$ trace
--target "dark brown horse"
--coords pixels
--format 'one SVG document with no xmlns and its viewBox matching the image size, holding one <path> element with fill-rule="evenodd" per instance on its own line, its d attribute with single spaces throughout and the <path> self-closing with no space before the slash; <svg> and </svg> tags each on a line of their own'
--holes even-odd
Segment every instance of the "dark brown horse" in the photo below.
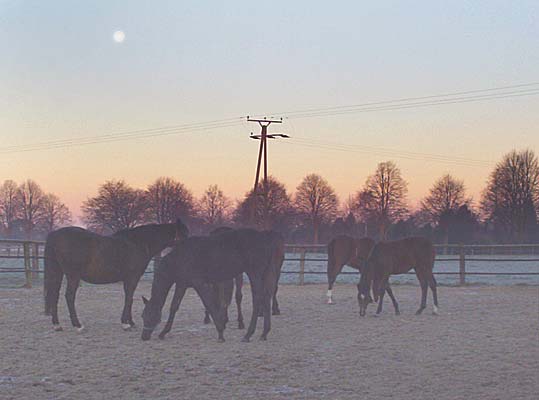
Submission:
<svg viewBox="0 0 539 400">
<path fill-rule="evenodd" d="M 430 240 L 422 237 L 411 237 L 399 240 L 377 243 L 368 258 L 358 288 L 358 300 L 360 308 L 360 315 L 364 317 L 368 303 L 372 285 L 374 300 L 379 302 L 380 312 L 384 293 L 389 286 L 389 276 L 397 274 L 403 274 L 414 269 L 422 290 L 421 304 L 415 315 L 420 315 L 426 307 L 427 291 L 430 286 L 434 301 L 433 314 L 438 315 L 437 284 L 433 274 L 433 270 L 435 255 L 434 248 Z M 398 304 L 394 301 L 395 308 L 398 314 Z"/>
<path fill-rule="evenodd" d="M 260 232 L 250 229 L 241 229 L 206 237 L 192 237 L 180 243 L 163 259 L 166 269 L 155 275 L 150 300 L 145 300 L 145 307 L 142 315 L 144 324 L 142 339 L 148 340 L 161 319 L 162 308 L 172 284 L 177 284 L 172 302 L 169 322 L 159 337 L 164 337 L 170 328 L 173 318 L 188 287 L 195 288 L 216 325 L 220 341 L 224 341 L 225 316 L 217 301 L 213 291 L 213 284 L 232 279 L 242 273 L 246 273 L 250 281 L 253 300 L 253 309 L 250 323 L 243 340 L 248 342 L 255 331 L 259 310 L 262 309 L 264 318 L 264 328 L 261 339 L 265 341 L 271 326 L 271 298 L 278 283 L 278 276 L 284 257 L 284 239 L 279 233 L 268 231 Z"/>
<path fill-rule="evenodd" d="M 110 236 L 103 236 L 78 227 L 68 227 L 52 232 L 48 235 L 45 247 L 44 280 L 45 314 L 52 315 L 52 322 L 55 330 L 63 330 L 59 324 L 57 307 L 60 290 L 64 274 L 67 279 L 67 286 L 65 295 L 72 324 L 80 332 L 83 328 L 77 316 L 75 308 L 75 298 L 80 280 L 95 284 L 103 284 L 123 282 L 125 297 L 124 306 L 121 318 L 122 328 L 128 329 L 134 326 L 131 313 L 133 294 L 140 279 L 153 256 L 178 240 L 185 239 L 188 234 L 188 229 L 179 219 L 176 223 L 164 224 L 151 224 L 120 231 Z"/>
<path fill-rule="evenodd" d="M 332 293 L 333 286 L 337 277 L 341 272 L 344 266 L 347 265 L 362 272 L 364 263 L 375 244 L 374 240 L 367 238 L 361 238 L 359 239 L 344 235 L 339 235 L 332 240 L 328 245 L 328 256 L 327 273 L 328 281 L 327 304 L 333 304 Z"/>
</svg>

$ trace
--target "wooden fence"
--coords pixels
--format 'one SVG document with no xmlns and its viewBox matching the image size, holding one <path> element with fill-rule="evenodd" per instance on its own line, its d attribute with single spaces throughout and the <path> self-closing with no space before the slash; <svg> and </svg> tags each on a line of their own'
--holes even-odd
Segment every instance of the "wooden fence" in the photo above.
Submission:
<svg viewBox="0 0 539 400">
<path fill-rule="evenodd" d="M 435 275 L 458 275 L 460 284 L 465 285 L 467 275 L 539 275 L 539 269 L 535 272 L 499 272 L 477 271 L 470 272 L 466 270 L 466 260 L 497 263 L 502 262 L 537 262 L 539 268 L 539 244 L 512 244 L 510 245 L 435 245 L 437 256 L 437 261 L 459 261 L 459 272 L 435 272 Z M 42 266 L 44 242 L 36 241 L 0 240 L 0 261 L 4 259 L 23 260 L 23 267 L 15 266 L 0 266 L 0 280 L 2 273 L 25 273 L 25 283 L 23 287 L 32 288 L 32 283 L 43 270 Z M 305 271 L 306 262 L 327 262 L 327 258 L 310 258 L 309 254 L 327 254 L 327 245 L 286 245 L 287 256 L 284 260 L 299 262 L 299 269 L 295 271 L 283 269 L 282 274 L 299 274 L 298 284 L 302 286 L 305 282 L 305 275 L 312 274 L 326 274 L 326 272 L 318 271 Z M 507 258 L 507 256 L 526 256 L 526 258 Z M 358 274 L 353 272 L 342 272 L 342 274 Z M 505 256 L 502 258 L 493 258 L 493 256 Z M 490 256 L 482 259 L 481 256 Z"/>
<path fill-rule="evenodd" d="M 539 268 L 539 257 L 535 257 L 539 252 L 539 244 L 475 245 L 450 244 L 446 245 L 434 245 L 437 254 L 436 261 L 459 261 L 459 272 L 435 272 L 435 275 L 459 275 L 459 285 L 466 285 L 466 275 L 491 275 L 495 276 L 534 275 L 539 275 L 539 269 L 535 272 L 494 272 L 482 271 L 466 272 L 466 260 L 477 261 L 481 261 L 497 263 L 502 262 L 537 262 Z M 307 254 L 320 253 L 327 254 L 327 245 L 286 245 L 286 253 L 296 255 L 292 258 L 286 258 L 285 261 L 295 261 L 299 262 L 299 271 L 291 271 L 283 270 L 282 273 L 286 273 L 299 274 L 299 285 L 304 285 L 306 274 L 326 274 L 326 272 L 321 272 L 305 271 L 305 263 L 311 261 L 319 262 L 323 261 L 327 262 L 327 258 L 309 258 Z M 524 258 L 492 258 L 492 256 L 532 256 Z M 341 274 L 358 274 L 355 272 L 341 272 Z M 480 256 L 491 256 L 488 258 L 480 258 Z M 411 272 L 408 274 L 415 274 Z"/>
</svg>

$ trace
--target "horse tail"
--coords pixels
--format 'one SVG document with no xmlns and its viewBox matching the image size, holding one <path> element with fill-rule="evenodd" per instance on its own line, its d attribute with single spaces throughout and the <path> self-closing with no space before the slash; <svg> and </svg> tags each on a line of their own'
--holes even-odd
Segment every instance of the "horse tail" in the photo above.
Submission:
<svg viewBox="0 0 539 400">
<path fill-rule="evenodd" d="M 56 257 L 53 246 L 49 240 L 47 240 L 44 253 L 44 291 L 45 315 L 51 315 L 53 306 L 57 304 L 63 276 L 63 272 Z"/>
</svg>

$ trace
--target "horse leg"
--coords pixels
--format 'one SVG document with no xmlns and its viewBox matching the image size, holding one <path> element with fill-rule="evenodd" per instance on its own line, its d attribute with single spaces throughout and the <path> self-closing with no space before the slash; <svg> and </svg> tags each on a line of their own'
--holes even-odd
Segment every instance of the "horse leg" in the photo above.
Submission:
<svg viewBox="0 0 539 400">
<path fill-rule="evenodd" d="M 176 284 L 175 291 L 171 302 L 169 315 L 168 319 L 164 328 L 158 336 L 160 339 L 164 339 L 165 335 L 170 331 L 176 314 L 178 310 L 187 288 L 183 286 Z"/>
<path fill-rule="evenodd" d="M 429 277 L 428 278 L 428 284 L 432 292 L 433 300 L 433 315 L 439 315 L 438 313 L 438 309 L 437 288 L 437 283 L 432 272 L 431 272 Z"/>
<path fill-rule="evenodd" d="M 76 292 L 78 288 L 80 281 L 80 277 L 77 275 L 67 275 L 67 286 L 65 296 L 72 324 L 77 330 L 80 334 L 84 328 L 81 324 L 77 316 L 75 306 L 75 302 Z"/>
<path fill-rule="evenodd" d="M 249 276 L 251 284 L 251 289 L 253 302 L 252 306 L 253 306 L 252 314 L 249 326 L 247 331 L 245 335 L 242 340 L 244 342 L 249 342 L 251 337 L 255 331 L 260 308 L 262 306 L 263 296 L 263 290 L 264 290 L 261 276 Z"/>
<path fill-rule="evenodd" d="M 272 298 L 271 295 L 267 295 L 269 296 L 265 296 L 262 302 L 262 306 L 264 318 L 264 321 L 263 332 L 259 340 L 263 340 L 263 341 L 267 340 L 267 335 L 269 332 L 271 328 L 271 306 L 270 308 Z"/>
<path fill-rule="evenodd" d="M 272 298 L 272 315 L 279 315 L 281 314 L 279 306 L 277 299 L 278 286 L 279 284 L 281 272 L 281 268 L 279 268 L 277 274 L 277 276 L 275 284 L 275 289 Z"/>
<path fill-rule="evenodd" d="M 243 294 L 242 296 L 243 278 L 243 273 L 241 274 L 235 278 L 235 297 L 237 308 L 238 318 L 237 316 L 238 325 L 238 329 L 245 329 L 241 306 L 242 300 Z"/>
<path fill-rule="evenodd" d="M 426 278 L 422 276 L 420 279 L 421 293 L 421 301 L 420 308 L 416 311 L 416 315 L 420 315 L 422 312 L 426 307 L 428 284 L 427 279 Z"/>
<path fill-rule="evenodd" d="M 214 299 L 214 293 L 213 289 L 209 284 L 202 282 L 197 281 L 192 283 L 195 290 L 201 299 L 205 307 L 209 312 L 218 332 L 218 341 L 223 342 L 225 341 L 223 333 L 225 328 L 224 319 L 221 308 L 216 303 Z"/>
<path fill-rule="evenodd" d="M 280 315 L 280 310 L 277 298 L 278 285 L 276 285 L 275 292 L 274 292 L 271 300 L 272 302 L 271 306 L 272 314 L 273 315 Z"/>
<path fill-rule="evenodd" d="M 390 286 L 389 287 L 389 283 L 386 288 L 386 291 L 390 298 L 393 304 L 395 310 L 395 314 L 398 315 L 400 315 L 399 305 L 398 304 Z"/>
<path fill-rule="evenodd" d="M 209 324 L 211 322 L 210 315 L 209 311 L 206 308 L 205 313 L 205 317 L 203 321 L 204 324 Z"/>
<path fill-rule="evenodd" d="M 128 279 L 123 282 L 124 292 L 124 305 L 121 318 L 121 322 L 123 330 L 129 330 L 135 325 L 132 319 L 131 308 L 132 310 L 133 297 L 137 282 L 133 283 L 133 281 Z"/>
<path fill-rule="evenodd" d="M 327 304 L 333 304 L 333 300 L 332 295 L 333 286 L 339 273 L 341 272 L 344 266 L 344 264 L 339 266 L 334 267 L 328 266 L 328 272 L 327 270 L 328 280 L 328 290 L 326 295 L 327 297 Z"/>
<path fill-rule="evenodd" d="M 51 296 L 52 296 L 52 302 L 50 311 L 51 313 L 52 318 L 53 328 L 55 331 L 62 331 L 63 329 L 59 322 L 58 311 L 58 304 L 60 293 L 60 288 L 62 283 L 63 277 L 63 272 L 61 272 L 58 288 L 57 289 L 59 290 L 54 290 Z"/>
<path fill-rule="evenodd" d="M 377 312 L 376 310 L 376 315 L 378 315 L 382 312 L 383 304 L 383 300 L 385 292 L 385 289 L 384 289 L 381 294 L 379 298 Z"/>
</svg>

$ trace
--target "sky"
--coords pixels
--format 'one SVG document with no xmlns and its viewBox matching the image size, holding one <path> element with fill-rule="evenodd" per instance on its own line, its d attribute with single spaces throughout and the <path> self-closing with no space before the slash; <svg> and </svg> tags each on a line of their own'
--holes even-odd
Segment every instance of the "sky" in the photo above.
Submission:
<svg viewBox="0 0 539 400">
<path fill-rule="evenodd" d="M 409 185 L 409 202 L 415 206 L 436 179 L 448 172 L 464 181 L 469 193 L 477 202 L 491 170 L 508 150 L 530 148 L 539 153 L 539 95 L 514 97 L 482 101 L 300 118 L 293 118 L 293 111 L 343 106 L 539 82 L 539 2 L 535 1 L 334 1 L 210 2 L 188 1 L 42 1 L 0 0 L 0 181 L 34 179 L 48 192 L 56 192 L 77 216 L 81 205 L 106 180 L 123 179 L 133 186 L 143 188 L 160 176 L 170 176 L 182 182 L 199 197 L 210 184 L 218 184 L 230 198 L 240 199 L 253 185 L 258 143 L 248 138 L 251 132 L 259 133 L 259 127 L 241 118 L 248 115 L 284 117 L 282 125 L 272 125 L 269 132 L 284 132 L 293 137 L 269 142 L 269 171 L 293 192 L 304 176 L 315 171 L 325 177 L 343 200 L 360 189 L 379 161 L 396 161 Z M 176 134 L 34 151 L 14 151 L 10 146 L 28 146 L 36 143 L 67 140 L 227 119 L 234 119 L 225 127 L 209 130 L 175 130 Z M 113 40 L 114 32 L 122 30 L 126 39 L 120 43 Z M 446 162 L 434 161 L 432 155 L 446 157 Z"/>
</svg>

